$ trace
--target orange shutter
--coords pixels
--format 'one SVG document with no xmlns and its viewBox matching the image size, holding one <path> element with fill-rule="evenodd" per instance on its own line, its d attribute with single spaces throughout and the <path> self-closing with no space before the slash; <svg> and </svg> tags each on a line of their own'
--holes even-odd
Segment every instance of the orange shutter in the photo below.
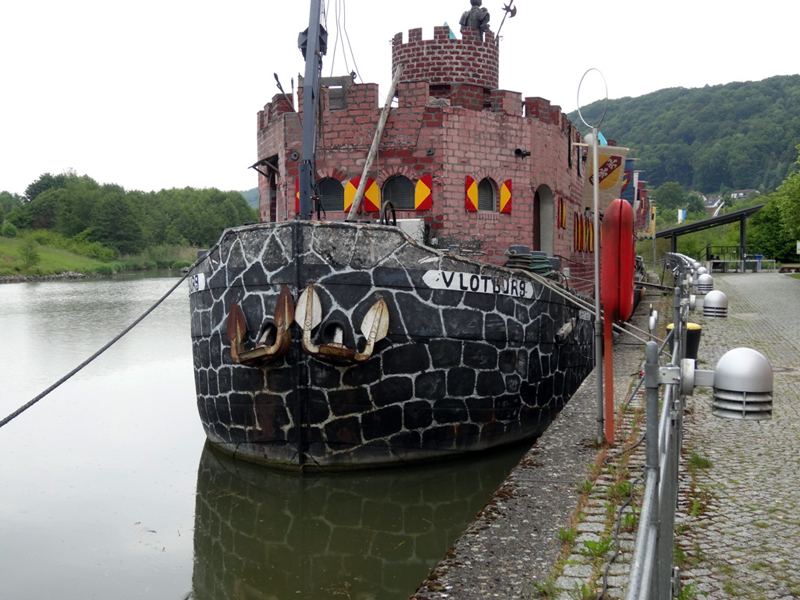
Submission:
<svg viewBox="0 0 800 600">
<path fill-rule="evenodd" d="M 381 199 L 380 189 L 374 179 L 368 177 L 365 187 L 361 208 L 364 212 L 376 212 L 380 211 Z M 346 183 L 344 191 L 344 212 L 349 211 L 354 201 L 361 178 L 361 176 L 356 176 Z"/>
<path fill-rule="evenodd" d="M 465 184 L 465 207 L 467 212 L 478 212 L 478 186 L 476 181 L 471 176 L 467 176 Z"/>
<path fill-rule="evenodd" d="M 432 209 L 432 177 L 430 174 L 426 174 L 417 181 L 415 188 L 415 208 L 417 211 L 430 210 Z"/>
<path fill-rule="evenodd" d="M 502 184 L 500 192 L 500 213 L 507 214 L 511 214 L 512 204 L 512 180 L 508 179 Z"/>
</svg>

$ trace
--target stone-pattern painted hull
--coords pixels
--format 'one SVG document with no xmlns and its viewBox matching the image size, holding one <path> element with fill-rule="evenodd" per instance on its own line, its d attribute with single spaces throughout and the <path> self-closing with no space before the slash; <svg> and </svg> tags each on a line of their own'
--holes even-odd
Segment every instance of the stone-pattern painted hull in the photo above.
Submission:
<svg viewBox="0 0 800 600">
<path fill-rule="evenodd" d="M 191 323 L 198 408 L 209 441 L 239 458 L 286 467 L 325 468 L 369 467 L 440 458 L 503 445 L 540 434 L 593 367 L 593 323 L 590 315 L 520 270 L 509 270 L 454 256 L 417 244 L 395 227 L 367 224 L 298 221 L 257 225 L 228 230 L 193 274 L 190 297 Z M 388 306 L 389 335 L 376 343 L 372 356 L 361 364 L 332 365 L 311 356 L 303 349 L 301 326 L 291 325 L 291 347 L 284 358 L 264 367 L 248 367 L 232 361 L 226 321 L 233 301 L 241 305 L 247 324 L 247 346 L 252 348 L 265 324 L 272 322 L 279 291 L 286 284 L 295 302 L 311 282 L 322 303 L 323 319 L 313 336 L 319 344 L 335 324 L 344 331 L 344 346 L 362 350 L 366 342 L 359 329 L 366 312 L 382 297 Z"/>
</svg>

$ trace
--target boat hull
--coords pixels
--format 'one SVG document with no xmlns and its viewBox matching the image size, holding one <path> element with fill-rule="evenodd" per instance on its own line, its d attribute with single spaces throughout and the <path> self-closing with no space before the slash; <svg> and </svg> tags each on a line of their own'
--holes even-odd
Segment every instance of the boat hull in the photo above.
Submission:
<svg viewBox="0 0 800 600">
<path fill-rule="evenodd" d="M 279 224 L 260 224 L 226 231 L 218 244 L 192 274 L 190 298 L 192 338 L 198 410 L 208 439 L 217 447 L 242 459 L 290 468 L 363 468 L 437 459 L 496 447 L 541 434 L 593 367 L 593 323 L 590 315 L 562 295 L 524 271 L 506 269 L 447 254 L 418 244 L 395 227 L 367 224 L 293 221 Z M 322 321 L 312 329 L 304 325 L 305 307 L 289 329 L 285 354 L 265 364 L 240 364 L 231 356 L 230 312 L 234 302 L 241 307 L 246 327 L 242 346 L 256 348 L 259 336 L 277 322 L 281 291 L 287 288 L 294 308 L 310 284 L 319 300 Z M 371 312 L 381 299 L 385 302 L 388 328 L 365 359 Z M 350 361 L 309 351 L 309 344 L 340 348 Z"/>
</svg>

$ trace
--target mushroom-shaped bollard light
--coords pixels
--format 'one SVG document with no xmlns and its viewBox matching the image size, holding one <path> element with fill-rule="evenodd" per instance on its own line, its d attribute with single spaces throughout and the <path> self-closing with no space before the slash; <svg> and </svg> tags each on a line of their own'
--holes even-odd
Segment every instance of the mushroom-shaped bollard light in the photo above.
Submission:
<svg viewBox="0 0 800 600">
<path fill-rule="evenodd" d="M 703 316 L 709 318 L 726 318 L 728 315 L 728 308 L 729 304 L 727 296 L 722 292 L 718 290 L 711 290 L 705 297 L 703 303 Z"/>
<path fill-rule="evenodd" d="M 714 289 L 714 281 L 712 276 L 706 273 L 699 276 L 697 282 L 697 292 L 700 294 L 706 294 Z"/>
<path fill-rule="evenodd" d="M 713 396 L 713 415 L 723 418 L 745 420 L 766 420 L 772 418 L 773 384 L 773 371 L 771 363 L 764 355 L 750 348 L 736 348 L 725 353 L 718 362 L 714 373 Z"/>
</svg>

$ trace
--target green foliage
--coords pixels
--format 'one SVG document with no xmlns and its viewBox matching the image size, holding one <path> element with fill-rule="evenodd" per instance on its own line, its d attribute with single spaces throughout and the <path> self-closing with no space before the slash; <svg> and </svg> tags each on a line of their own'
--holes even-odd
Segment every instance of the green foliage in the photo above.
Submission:
<svg viewBox="0 0 800 600">
<path fill-rule="evenodd" d="M 115 251 L 104 246 L 98 242 L 90 241 L 88 234 L 84 232 L 73 238 L 68 238 L 52 230 L 37 230 L 29 233 L 39 244 L 64 250 L 72 253 L 89 257 L 102 261 L 112 261 L 115 257 Z"/>
<path fill-rule="evenodd" d="M 32 202 L 41 194 L 49 190 L 61 188 L 65 186 L 68 175 L 66 172 L 55 176 L 49 173 L 44 173 L 34 182 L 29 185 L 25 191 L 25 196 L 28 201 Z"/>
<path fill-rule="evenodd" d="M 595 600 L 597 594 L 593 586 L 588 585 L 582 581 L 580 584 L 576 582 L 574 585 L 573 590 L 569 592 L 571 597 L 575 600 Z"/>
<path fill-rule="evenodd" d="M 16 236 L 18 232 L 17 228 L 10 222 L 5 222 L 2 227 L 2 230 L 0 230 L 0 234 L 4 237 L 12 238 Z"/>
<path fill-rule="evenodd" d="M 245 199 L 251 208 L 257 211 L 259 206 L 259 192 L 258 188 L 254 188 L 247 191 L 241 192 L 240 193 Z"/>
<path fill-rule="evenodd" d="M 788 236 L 795 239 L 800 239 L 800 172 L 795 172 L 783 182 L 774 195 L 781 218 L 783 228 Z M 797 148 L 800 153 L 800 145 Z"/>
<path fill-rule="evenodd" d="M 602 132 L 630 149 L 638 159 L 637 168 L 644 171 L 651 190 L 667 182 L 677 182 L 685 188 L 711 194 L 725 187 L 733 189 L 775 190 L 795 169 L 795 148 L 800 138 L 800 75 L 772 77 L 758 82 L 735 83 L 691 89 L 681 88 L 664 89 L 639 97 L 610 100 Z M 598 119 L 603 110 L 603 100 L 581 108 L 586 120 Z M 569 115 L 573 123 L 581 123 L 576 112 Z"/>
<path fill-rule="evenodd" d="M 687 195 L 686 202 L 686 207 L 690 215 L 699 216 L 703 218 L 707 216 L 705 203 L 699 194 L 692 192 Z"/>
<path fill-rule="evenodd" d="M 562 527 L 559 528 L 558 536 L 559 540 L 569 545 L 573 545 L 577 537 L 577 532 L 574 527 L 570 527 L 566 529 Z"/>
<path fill-rule="evenodd" d="M 606 538 L 598 541 L 594 541 L 588 540 L 583 542 L 583 547 L 578 550 L 579 553 L 587 556 L 596 557 L 602 557 L 614 546 L 614 540 Z"/>
<path fill-rule="evenodd" d="M 555 598 L 558 592 L 558 590 L 555 584 L 555 580 L 552 576 L 541 582 L 535 581 L 534 580 L 533 585 L 537 593 L 539 598 Z"/>
<path fill-rule="evenodd" d="M 13 210 L 21 207 L 23 203 L 23 198 L 15 194 L 10 193 L 6 191 L 2 191 L 0 194 L 0 222 L 1 224 L 5 216 Z"/>
<path fill-rule="evenodd" d="M 31 236 L 26 236 L 22 241 L 19 247 L 19 255 L 24 269 L 29 270 L 33 269 L 40 262 L 41 258 L 38 248 L 38 244 Z"/>
<path fill-rule="evenodd" d="M 659 208 L 672 209 L 683 208 L 687 202 L 687 196 L 686 192 L 681 184 L 674 181 L 664 183 L 653 192 L 652 197 L 654 201 Z"/>
<path fill-rule="evenodd" d="M 26 199 L 4 192 L 0 193 L 0 209 L 6 220 L 18 229 L 38 232 L 49 231 L 61 236 L 57 246 L 104 260 L 143 253 L 147 248 L 163 246 L 182 246 L 209 247 L 216 242 L 224 229 L 259 220 L 256 211 L 250 207 L 242 194 L 211 189 L 175 189 L 149 193 L 128 191 L 116 184 L 99 184 L 90 177 L 68 172 L 56 176 L 46 173 L 26 188 Z M 76 246 L 67 248 L 64 240 L 75 240 Z M 174 257 L 165 264 L 174 262 Z"/>
</svg>

